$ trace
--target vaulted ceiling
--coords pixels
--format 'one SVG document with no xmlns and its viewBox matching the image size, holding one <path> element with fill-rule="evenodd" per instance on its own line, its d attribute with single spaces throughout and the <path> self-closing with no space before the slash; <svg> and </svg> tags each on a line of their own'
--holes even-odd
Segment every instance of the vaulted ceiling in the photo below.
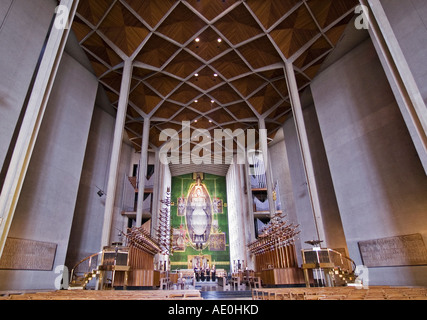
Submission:
<svg viewBox="0 0 427 320">
<path fill-rule="evenodd" d="M 91 63 L 113 106 L 117 107 L 121 83 L 124 59 L 133 58 L 134 64 L 125 131 L 136 149 L 140 150 L 143 118 L 148 116 L 152 119 L 149 139 L 151 147 L 159 147 L 163 142 L 159 140 L 159 133 L 166 128 L 180 130 L 182 121 L 190 121 L 192 129 L 208 129 L 213 138 L 213 129 L 258 128 L 258 118 L 265 118 L 268 134 L 271 139 L 289 115 L 291 110 L 283 67 L 285 61 L 293 62 L 299 89 L 304 89 L 316 75 L 322 63 L 337 44 L 345 28 L 354 16 L 354 8 L 358 0 L 192 0 L 80 0 L 72 28 Z"/>
</svg>

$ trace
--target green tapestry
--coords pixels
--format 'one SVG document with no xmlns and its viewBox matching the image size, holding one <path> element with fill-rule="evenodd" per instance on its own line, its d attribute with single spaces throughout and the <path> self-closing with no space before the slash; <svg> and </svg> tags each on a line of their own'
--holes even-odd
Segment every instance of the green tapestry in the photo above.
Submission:
<svg viewBox="0 0 427 320">
<path fill-rule="evenodd" d="M 214 264 L 216 269 L 224 269 L 228 272 L 230 268 L 227 203 L 226 184 L 226 177 L 202 173 L 193 173 L 172 178 L 171 199 L 171 220 L 173 253 L 170 257 L 171 270 L 181 269 L 212 268 Z"/>
</svg>

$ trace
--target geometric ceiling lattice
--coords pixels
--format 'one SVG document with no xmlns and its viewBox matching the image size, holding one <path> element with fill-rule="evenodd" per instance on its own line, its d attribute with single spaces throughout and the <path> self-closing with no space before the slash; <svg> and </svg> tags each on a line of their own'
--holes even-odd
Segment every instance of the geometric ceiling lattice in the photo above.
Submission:
<svg viewBox="0 0 427 320">
<path fill-rule="evenodd" d="M 80 0 L 73 26 L 73 31 L 89 60 L 112 105 L 117 107 L 121 84 L 124 59 L 132 59 L 134 63 L 125 130 L 136 149 L 140 149 L 143 120 L 147 116 L 151 117 L 149 143 L 154 149 L 164 144 L 158 138 L 163 129 L 169 128 L 180 131 L 184 120 L 189 122 L 191 130 L 202 129 L 212 135 L 215 129 L 240 129 L 257 128 L 259 117 L 265 119 L 269 137 L 273 136 L 291 113 L 287 85 L 283 67 L 286 60 L 294 64 L 298 88 L 302 90 L 307 87 L 320 69 L 327 56 L 334 50 L 348 24 L 354 18 L 354 9 L 359 0 L 223 0 Z"/>
</svg>

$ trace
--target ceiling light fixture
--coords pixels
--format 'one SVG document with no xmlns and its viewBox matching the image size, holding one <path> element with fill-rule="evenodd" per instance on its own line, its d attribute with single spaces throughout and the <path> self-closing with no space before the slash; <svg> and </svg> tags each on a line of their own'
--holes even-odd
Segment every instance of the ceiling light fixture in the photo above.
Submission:
<svg viewBox="0 0 427 320">
<path fill-rule="evenodd" d="M 221 43 L 222 41 L 221 37 L 220 39 L 219 37 L 217 40 L 218 43 Z"/>
<path fill-rule="evenodd" d="M 195 42 L 199 42 L 200 40 L 201 39 L 197 37 L 195 40 Z"/>
</svg>

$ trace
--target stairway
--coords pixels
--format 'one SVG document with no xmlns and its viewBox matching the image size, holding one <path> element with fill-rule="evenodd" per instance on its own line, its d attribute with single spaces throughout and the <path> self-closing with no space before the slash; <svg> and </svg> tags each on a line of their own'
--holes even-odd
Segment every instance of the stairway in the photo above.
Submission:
<svg viewBox="0 0 427 320">
<path fill-rule="evenodd" d="M 90 272 L 84 273 L 84 275 L 83 276 L 75 275 L 73 280 L 69 283 L 69 290 L 84 289 L 86 289 L 87 284 L 94 278 L 96 278 L 97 274 L 99 274 L 99 272 L 97 268 Z"/>
</svg>

